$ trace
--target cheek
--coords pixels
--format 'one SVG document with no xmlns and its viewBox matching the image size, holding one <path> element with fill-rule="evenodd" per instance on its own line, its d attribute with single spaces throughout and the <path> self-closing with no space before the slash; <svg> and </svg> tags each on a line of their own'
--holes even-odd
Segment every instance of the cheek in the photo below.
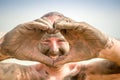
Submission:
<svg viewBox="0 0 120 80">
<path fill-rule="evenodd" d="M 49 45 L 41 44 L 40 43 L 38 47 L 40 52 L 44 54 L 45 54 L 48 49 L 49 51 L 50 46 L 49 48 Z"/>
<path fill-rule="evenodd" d="M 61 49 L 65 51 L 65 53 L 68 53 L 70 49 L 70 47 L 68 43 L 66 42 L 62 43 L 59 44 L 59 45 Z"/>
</svg>

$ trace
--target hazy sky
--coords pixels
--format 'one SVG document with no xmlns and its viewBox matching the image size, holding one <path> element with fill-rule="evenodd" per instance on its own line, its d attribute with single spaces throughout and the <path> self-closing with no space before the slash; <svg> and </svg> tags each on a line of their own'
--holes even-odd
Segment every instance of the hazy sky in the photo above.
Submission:
<svg viewBox="0 0 120 80">
<path fill-rule="evenodd" d="M 87 22 L 95 27 L 99 29 L 108 35 L 113 37 L 120 38 L 120 0 L 0 0 L 0 33 L 3 32 L 7 32 L 12 29 L 17 25 L 24 22 L 30 21 L 36 19 L 40 17 L 46 13 L 53 11 L 57 11 L 64 14 L 64 15 L 74 19 L 75 20 L 79 21 L 83 21 Z M 22 64 L 26 64 L 26 62 L 21 62 Z M 12 60 L 10 61 L 14 62 L 16 61 Z M 19 61 L 16 62 L 20 63 Z M 28 65 L 28 62 L 27 63 Z"/>
<path fill-rule="evenodd" d="M 16 26 L 17 25 L 21 23 L 33 20 L 40 17 L 46 13 L 53 11 L 57 11 L 64 14 L 64 15 L 72 18 L 75 20 L 79 21 L 83 21 L 87 22 L 97 28 L 101 30 L 108 35 L 115 37 L 120 38 L 120 0 L 0 0 L 0 32 L 6 32 L 10 30 Z"/>
</svg>

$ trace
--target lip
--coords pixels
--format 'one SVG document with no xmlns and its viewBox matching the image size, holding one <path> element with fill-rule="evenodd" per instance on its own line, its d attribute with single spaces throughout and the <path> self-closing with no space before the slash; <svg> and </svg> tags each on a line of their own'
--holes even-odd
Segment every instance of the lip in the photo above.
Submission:
<svg viewBox="0 0 120 80">
<path fill-rule="evenodd" d="M 56 60 L 60 57 L 58 56 L 49 56 L 51 59 Z"/>
</svg>

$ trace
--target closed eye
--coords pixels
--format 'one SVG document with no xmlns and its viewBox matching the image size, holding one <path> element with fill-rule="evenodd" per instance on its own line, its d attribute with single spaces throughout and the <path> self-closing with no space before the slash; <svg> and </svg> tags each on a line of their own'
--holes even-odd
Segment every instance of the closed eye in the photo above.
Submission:
<svg viewBox="0 0 120 80">
<path fill-rule="evenodd" d="M 42 43 L 45 44 L 49 44 L 50 42 L 50 40 L 43 40 Z"/>
<path fill-rule="evenodd" d="M 44 40 L 44 42 L 50 42 L 50 40 Z"/>
<path fill-rule="evenodd" d="M 61 39 L 56 42 L 65 42 L 65 40 L 63 39 Z"/>
</svg>

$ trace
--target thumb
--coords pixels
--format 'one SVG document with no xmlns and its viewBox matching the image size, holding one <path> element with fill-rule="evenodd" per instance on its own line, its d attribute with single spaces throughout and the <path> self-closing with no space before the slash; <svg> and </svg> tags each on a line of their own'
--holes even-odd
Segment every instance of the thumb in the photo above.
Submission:
<svg viewBox="0 0 120 80">
<path fill-rule="evenodd" d="M 65 64 L 71 62 L 71 59 L 70 54 L 69 56 L 65 56 L 64 58 L 54 61 L 54 66 L 56 66 L 57 67 Z"/>
<path fill-rule="evenodd" d="M 80 68 L 78 66 L 74 66 L 76 67 L 69 73 L 69 76 L 73 76 L 77 75 L 80 71 Z"/>
<path fill-rule="evenodd" d="M 75 66 L 73 70 L 63 79 L 66 80 L 70 80 L 70 78 L 75 76 L 80 72 L 80 68 L 77 66 Z"/>
</svg>

